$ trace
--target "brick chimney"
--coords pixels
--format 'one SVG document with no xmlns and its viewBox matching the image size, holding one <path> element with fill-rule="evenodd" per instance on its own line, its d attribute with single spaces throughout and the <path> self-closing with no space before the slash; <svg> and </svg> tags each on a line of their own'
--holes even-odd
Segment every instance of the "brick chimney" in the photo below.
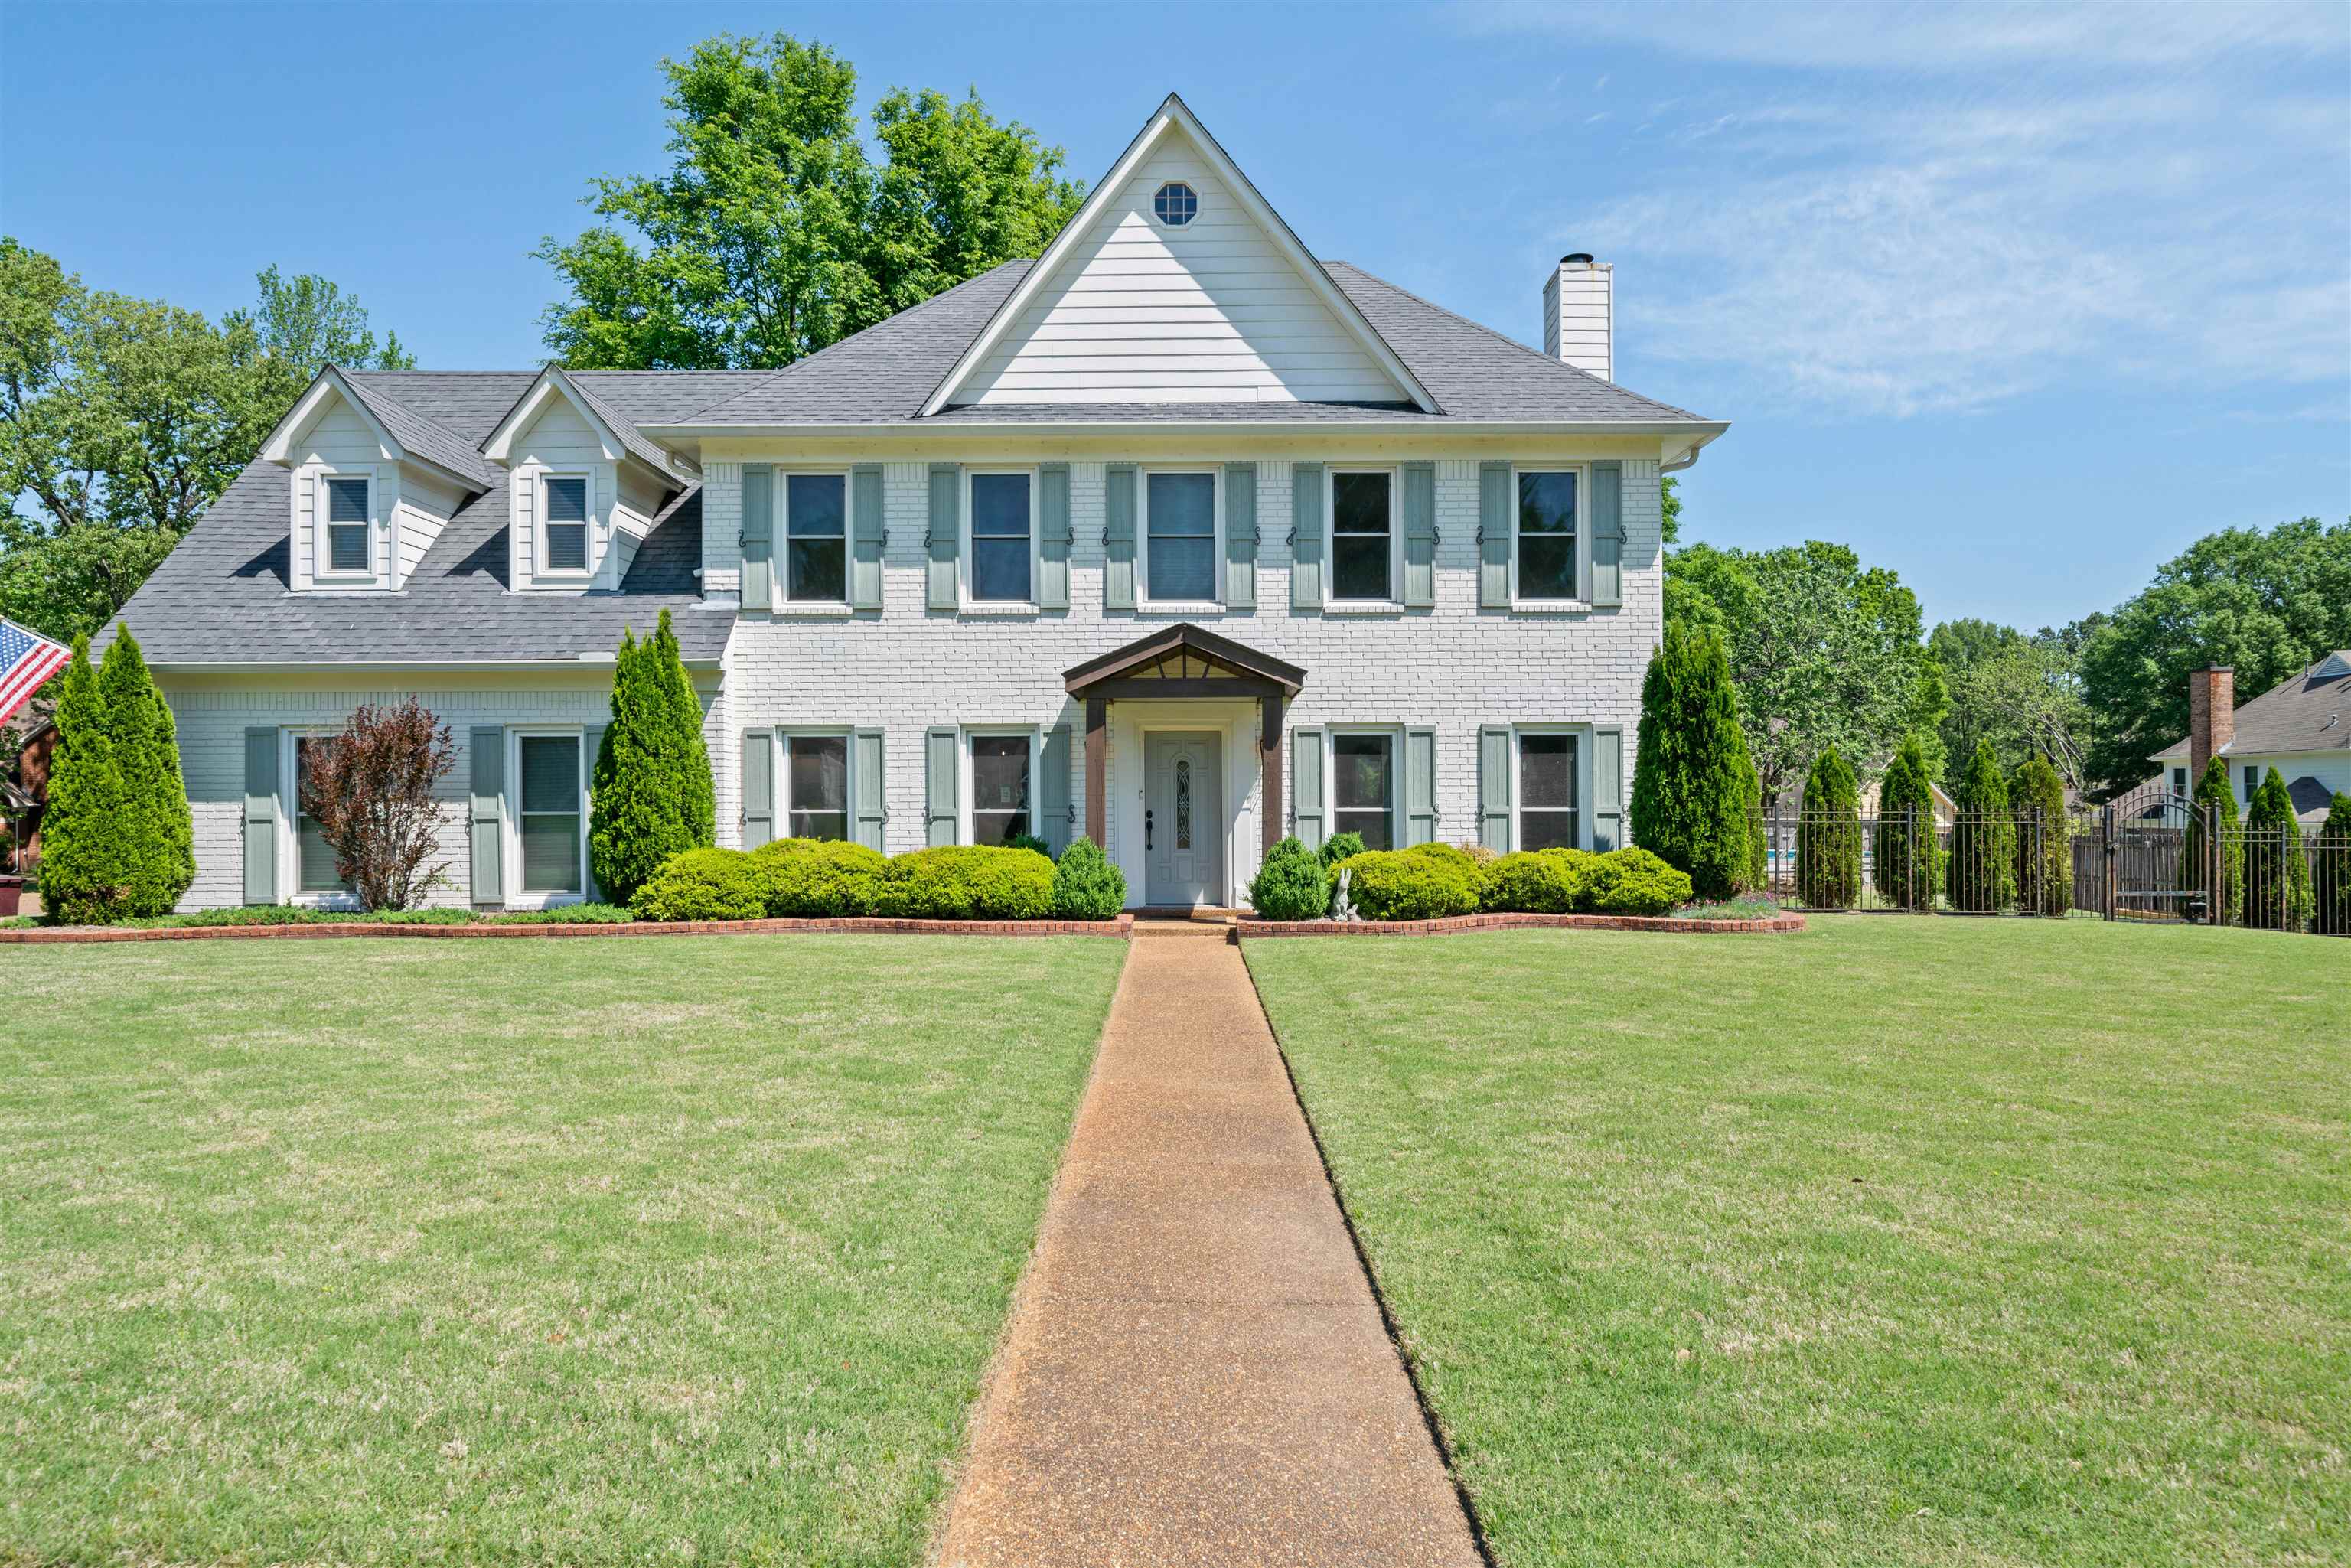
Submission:
<svg viewBox="0 0 2351 1568">
<path fill-rule="evenodd" d="M 1610 264 L 1596 263 L 1590 253 L 1577 252 L 1562 256 L 1544 287 L 1544 352 L 1613 382 L 1613 269 Z"/>
<path fill-rule="evenodd" d="M 2233 667 L 2210 666 L 2189 674 L 2190 724 L 2189 728 L 2190 768 L 2189 790 L 2193 793 L 2212 757 L 2223 751 L 2233 740 Z"/>
</svg>

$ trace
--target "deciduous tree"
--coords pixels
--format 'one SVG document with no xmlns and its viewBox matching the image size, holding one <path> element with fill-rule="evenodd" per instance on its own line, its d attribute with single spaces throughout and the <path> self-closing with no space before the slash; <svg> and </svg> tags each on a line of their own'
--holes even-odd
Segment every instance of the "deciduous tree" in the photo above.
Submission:
<svg viewBox="0 0 2351 1568">
<path fill-rule="evenodd" d="M 446 873 L 446 862 L 435 861 L 441 816 L 434 788 L 454 768 L 455 748 L 450 728 L 412 696 L 394 708 L 363 704 L 354 710 L 343 732 L 313 744 L 302 770 L 300 805 L 336 855 L 338 875 L 366 909 L 413 908 Z"/>
</svg>

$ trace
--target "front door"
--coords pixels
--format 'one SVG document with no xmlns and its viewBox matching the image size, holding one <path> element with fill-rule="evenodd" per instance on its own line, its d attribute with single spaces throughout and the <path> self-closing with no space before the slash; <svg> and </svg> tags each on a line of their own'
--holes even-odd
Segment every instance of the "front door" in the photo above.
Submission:
<svg viewBox="0 0 2351 1568">
<path fill-rule="evenodd" d="M 1223 891 L 1220 740 L 1215 733 L 1151 733 L 1146 734 L 1145 838 L 1146 858 L 1145 904 L 1155 906 L 1191 906 L 1222 900 Z"/>
</svg>

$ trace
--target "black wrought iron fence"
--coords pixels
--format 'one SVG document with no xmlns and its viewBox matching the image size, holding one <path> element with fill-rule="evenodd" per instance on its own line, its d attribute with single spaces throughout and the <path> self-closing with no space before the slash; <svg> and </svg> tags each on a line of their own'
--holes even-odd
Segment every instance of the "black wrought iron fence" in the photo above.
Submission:
<svg viewBox="0 0 2351 1568">
<path fill-rule="evenodd" d="M 1769 892 L 1782 904 L 1803 909 L 2060 915 L 2071 911 L 2074 894 L 2067 821 L 2033 811 L 1938 815 L 1923 811 L 1875 817 L 1798 811 L 1762 818 Z"/>
</svg>

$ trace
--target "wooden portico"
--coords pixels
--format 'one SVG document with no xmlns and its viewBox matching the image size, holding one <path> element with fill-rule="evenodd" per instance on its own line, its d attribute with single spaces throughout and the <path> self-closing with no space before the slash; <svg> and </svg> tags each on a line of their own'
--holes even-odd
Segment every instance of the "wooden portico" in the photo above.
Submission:
<svg viewBox="0 0 2351 1568">
<path fill-rule="evenodd" d="M 1098 844 L 1106 842 L 1109 707 L 1115 701 L 1256 700 L 1259 706 L 1262 847 L 1269 849 L 1280 839 L 1286 819 L 1282 794 L 1284 716 L 1287 706 L 1303 686 L 1303 669 L 1187 622 L 1178 622 L 1065 672 L 1065 690 L 1085 706 L 1086 834 Z"/>
</svg>

